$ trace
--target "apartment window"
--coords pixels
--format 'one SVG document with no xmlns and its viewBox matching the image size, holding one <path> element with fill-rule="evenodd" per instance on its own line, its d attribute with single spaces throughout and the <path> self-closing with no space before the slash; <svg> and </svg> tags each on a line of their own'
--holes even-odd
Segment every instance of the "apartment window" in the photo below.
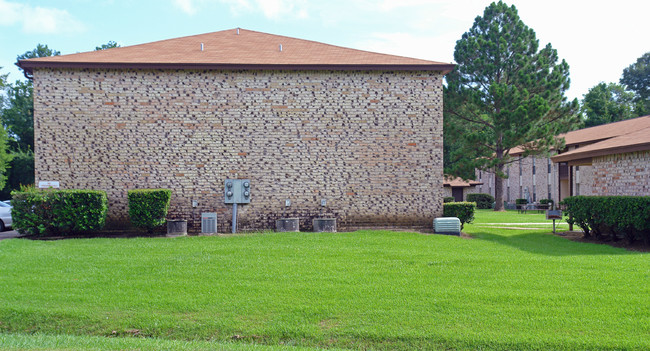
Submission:
<svg viewBox="0 0 650 351">
<path fill-rule="evenodd" d="M 532 174 L 535 175 L 536 173 L 536 166 L 535 157 L 532 157 Z"/>
<path fill-rule="evenodd" d="M 551 196 L 551 184 L 548 184 L 548 199 L 549 199 L 553 198 Z"/>
<path fill-rule="evenodd" d="M 533 202 L 536 202 L 537 201 L 536 196 L 536 185 L 533 185 Z"/>
<path fill-rule="evenodd" d="M 548 162 L 548 173 L 551 174 L 552 172 L 551 160 L 549 157 Z"/>
<path fill-rule="evenodd" d="M 580 177 L 579 166 L 577 166 L 575 167 L 576 181 L 575 187 L 576 193 L 576 195 L 580 195 Z"/>
</svg>

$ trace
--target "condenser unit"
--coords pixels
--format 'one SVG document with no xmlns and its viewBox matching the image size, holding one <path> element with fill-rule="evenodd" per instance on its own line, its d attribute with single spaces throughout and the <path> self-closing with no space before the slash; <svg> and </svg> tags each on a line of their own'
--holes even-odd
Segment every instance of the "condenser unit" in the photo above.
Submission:
<svg viewBox="0 0 650 351">
<path fill-rule="evenodd" d="M 434 233 L 439 234 L 456 235 L 460 236 L 461 230 L 461 223 L 458 217 L 441 217 L 434 219 Z"/>
</svg>

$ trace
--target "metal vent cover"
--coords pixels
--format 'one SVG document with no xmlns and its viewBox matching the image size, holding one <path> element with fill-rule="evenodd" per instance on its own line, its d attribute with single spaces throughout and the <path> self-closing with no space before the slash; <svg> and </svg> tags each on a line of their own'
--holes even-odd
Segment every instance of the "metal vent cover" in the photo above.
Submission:
<svg viewBox="0 0 650 351">
<path fill-rule="evenodd" d="M 434 232 L 437 234 L 441 234 L 456 235 L 460 236 L 461 230 L 461 224 L 459 218 L 455 217 L 442 217 L 434 219 Z"/>
<path fill-rule="evenodd" d="M 201 233 L 217 233 L 217 214 L 215 213 L 202 213 L 201 216 Z"/>
</svg>

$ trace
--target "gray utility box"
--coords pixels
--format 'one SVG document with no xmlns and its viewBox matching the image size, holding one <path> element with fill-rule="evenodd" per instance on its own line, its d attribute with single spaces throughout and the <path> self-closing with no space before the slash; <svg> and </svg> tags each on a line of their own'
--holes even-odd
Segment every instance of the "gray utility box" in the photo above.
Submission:
<svg viewBox="0 0 650 351">
<path fill-rule="evenodd" d="M 299 218 L 284 218 L 276 220 L 276 232 L 299 232 Z"/>
<path fill-rule="evenodd" d="M 313 227 L 313 231 L 316 232 L 336 232 L 336 218 L 316 218 L 312 220 Z"/>
<path fill-rule="evenodd" d="M 215 213 L 202 213 L 201 216 L 201 233 L 212 234 L 217 233 L 217 214 Z"/>
<path fill-rule="evenodd" d="M 250 203 L 250 179 L 226 179 L 224 186 L 224 202 L 227 204 L 231 204 L 235 203 L 240 204 L 246 204 Z"/>
<path fill-rule="evenodd" d="M 434 229 L 434 233 L 439 234 L 456 235 L 460 236 L 461 230 L 461 224 L 459 218 L 455 217 L 441 217 L 439 218 L 435 218 L 433 222 Z"/>
<path fill-rule="evenodd" d="M 174 237 L 183 236 L 187 235 L 187 222 L 186 220 L 174 219 L 169 219 L 171 220 L 167 220 L 167 237 Z"/>
</svg>

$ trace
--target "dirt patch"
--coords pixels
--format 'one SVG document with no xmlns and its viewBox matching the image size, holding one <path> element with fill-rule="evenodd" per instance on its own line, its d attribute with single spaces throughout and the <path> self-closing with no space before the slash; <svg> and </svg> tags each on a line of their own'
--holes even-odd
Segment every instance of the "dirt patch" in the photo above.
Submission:
<svg viewBox="0 0 650 351">
<path fill-rule="evenodd" d="M 614 247 L 628 249 L 626 250 L 641 252 L 650 252 L 650 245 L 647 245 L 640 241 L 637 241 L 631 244 L 626 240 L 622 239 L 615 241 L 608 240 L 608 241 L 599 240 L 594 238 L 585 238 L 583 231 L 569 231 L 565 232 L 559 232 L 555 235 L 577 242 L 589 243 L 607 245 Z"/>
</svg>

